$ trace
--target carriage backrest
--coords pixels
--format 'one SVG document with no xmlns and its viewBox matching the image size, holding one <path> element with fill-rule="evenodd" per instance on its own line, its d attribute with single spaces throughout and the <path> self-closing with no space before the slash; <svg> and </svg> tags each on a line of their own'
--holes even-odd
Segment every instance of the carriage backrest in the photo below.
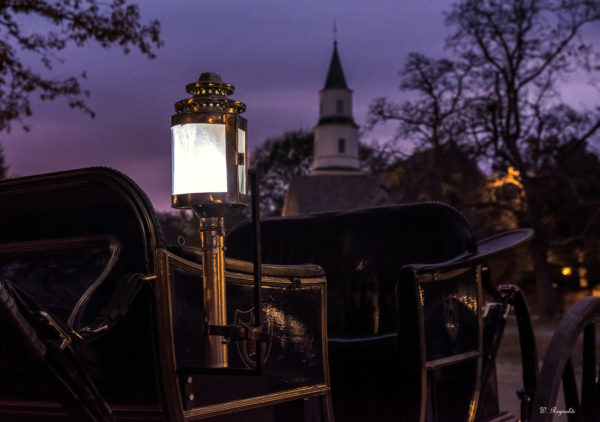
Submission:
<svg viewBox="0 0 600 422">
<path fill-rule="evenodd" d="M 269 218 L 262 221 L 262 250 L 263 262 L 275 264 L 295 264 L 314 263 L 324 268 L 328 282 L 328 329 L 331 336 L 395 332 L 394 285 L 404 265 L 414 263 L 431 263 L 445 261 L 476 248 L 476 242 L 468 221 L 455 209 L 440 203 L 422 203 L 339 212 L 335 212 L 293 217 Z M 228 233 L 226 241 L 228 256 L 250 261 L 250 223 L 241 223 Z"/>
<path fill-rule="evenodd" d="M 133 273 L 149 274 L 153 272 L 154 249 L 163 243 L 152 207 L 145 194 L 129 178 L 114 170 L 106 168 L 83 169 L 0 181 L 0 276 L 10 280 L 43 308 L 47 309 L 74 329 L 78 329 L 91 321 L 99 310 L 107 306 L 119 277 Z"/>
</svg>

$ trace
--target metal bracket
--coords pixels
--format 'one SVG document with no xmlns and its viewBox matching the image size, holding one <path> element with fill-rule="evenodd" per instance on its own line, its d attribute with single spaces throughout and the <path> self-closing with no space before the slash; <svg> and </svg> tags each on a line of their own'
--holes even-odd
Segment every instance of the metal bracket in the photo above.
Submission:
<svg viewBox="0 0 600 422">
<path fill-rule="evenodd" d="M 79 333 L 97 335 L 98 334 L 108 331 L 110 325 L 106 323 L 101 325 L 96 328 L 92 328 L 88 326 L 85 327 L 79 330 Z"/>
<path fill-rule="evenodd" d="M 246 326 L 238 325 L 228 325 L 224 326 L 210 325 L 208 327 L 208 334 L 211 335 L 222 336 L 226 338 L 228 342 L 235 341 L 248 340 L 265 343 L 270 341 L 271 335 L 263 331 L 261 327 Z"/>
</svg>

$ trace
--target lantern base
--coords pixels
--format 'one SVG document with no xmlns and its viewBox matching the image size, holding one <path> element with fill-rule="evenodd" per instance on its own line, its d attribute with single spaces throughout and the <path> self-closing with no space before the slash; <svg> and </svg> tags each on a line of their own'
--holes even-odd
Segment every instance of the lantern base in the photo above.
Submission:
<svg viewBox="0 0 600 422">
<path fill-rule="evenodd" d="M 175 194 L 171 196 L 172 200 L 172 207 L 180 209 L 199 208 L 206 209 L 210 212 L 214 211 L 218 215 L 223 212 L 217 209 L 221 207 L 227 209 L 230 207 L 239 206 L 247 206 L 249 202 L 249 196 L 240 194 L 238 198 L 231 198 L 228 193 L 188 193 L 184 194 Z"/>
</svg>

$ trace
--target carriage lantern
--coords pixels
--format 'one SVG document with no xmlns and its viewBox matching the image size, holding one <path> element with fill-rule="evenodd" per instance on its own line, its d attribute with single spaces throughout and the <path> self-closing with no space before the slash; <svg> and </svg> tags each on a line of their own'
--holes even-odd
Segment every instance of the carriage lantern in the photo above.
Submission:
<svg viewBox="0 0 600 422">
<path fill-rule="evenodd" d="M 192 97 L 175 103 L 176 114 L 171 117 L 172 151 L 172 207 L 177 208 L 189 208 L 202 207 L 203 213 L 218 214 L 227 206 L 247 204 L 246 135 L 247 121 L 238 114 L 245 111 L 245 104 L 227 98 L 234 90 L 234 86 L 224 82 L 217 73 L 203 73 L 198 81 L 187 85 L 186 90 Z"/>
<path fill-rule="evenodd" d="M 172 208 L 192 208 L 198 217 L 203 257 L 203 275 L 204 305 L 208 326 L 226 326 L 226 316 L 223 242 L 224 236 L 224 214 L 230 207 L 247 205 L 247 167 L 246 163 L 247 147 L 247 120 L 238 115 L 245 110 L 245 104 L 227 97 L 235 91 L 233 86 L 224 82 L 217 73 L 202 73 L 198 81 L 187 85 L 186 90 L 192 97 L 175 103 L 176 114 L 171 117 L 172 163 Z M 227 347 L 218 336 L 207 336 L 207 367 L 227 367 Z"/>
</svg>

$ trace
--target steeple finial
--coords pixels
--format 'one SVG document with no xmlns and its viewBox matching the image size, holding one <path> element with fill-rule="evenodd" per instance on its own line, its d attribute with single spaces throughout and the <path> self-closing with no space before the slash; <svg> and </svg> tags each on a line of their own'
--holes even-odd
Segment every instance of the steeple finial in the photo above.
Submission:
<svg viewBox="0 0 600 422">
<path fill-rule="evenodd" d="M 342 68 L 337 49 L 337 29 L 334 20 L 334 37 L 335 35 L 333 52 L 327 76 L 324 88 L 325 89 L 335 88 L 348 89 Z"/>
<path fill-rule="evenodd" d="M 333 29 L 334 45 L 337 45 L 337 28 L 336 21 L 334 18 L 333 23 Z"/>
</svg>

